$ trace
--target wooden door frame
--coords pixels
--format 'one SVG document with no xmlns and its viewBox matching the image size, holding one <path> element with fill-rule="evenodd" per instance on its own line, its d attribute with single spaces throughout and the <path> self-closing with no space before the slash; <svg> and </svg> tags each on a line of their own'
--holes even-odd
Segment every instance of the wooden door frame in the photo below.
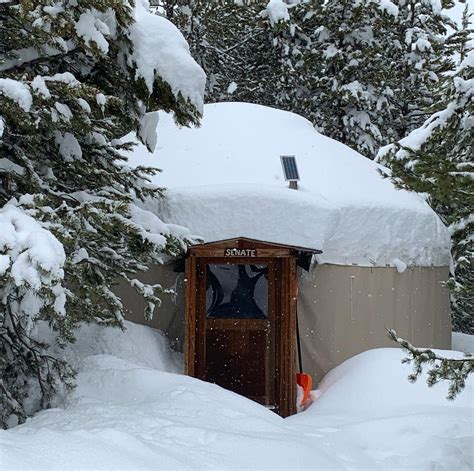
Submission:
<svg viewBox="0 0 474 471">
<path fill-rule="evenodd" d="M 292 247 L 240 238 L 196 246 L 190 249 L 185 261 L 185 374 L 198 377 L 196 365 L 200 358 L 201 347 L 196 342 L 202 343 L 204 339 L 196 339 L 196 333 L 200 330 L 198 326 L 200 309 L 199 304 L 205 296 L 202 292 L 202 273 L 198 273 L 199 267 L 201 263 L 263 264 L 271 262 L 275 271 L 276 285 L 272 288 L 274 292 L 273 301 L 269 295 L 269 311 L 273 310 L 274 320 L 273 330 L 274 334 L 275 364 L 275 391 L 274 391 L 276 410 L 283 418 L 296 413 L 296 310 L 297 288 L 296 258 L 299 252 Z M 255 251 L 254 255 L 247 257 L 236 256 L 224 257 L 225 249 L 234 249 Z"/>
<path fill-rule="evenodd" d="M 206 292 L 205 286 L 206 280 L 206 268 L 208 264 L 225 265 L 244 265 L 248 264 L 263 265 L 268 266 L 268 300 L 267 321 L 270 325 L 269 339 L 270 345 L 270 351 L 266 352 L 268 362 L 266 372 L 266 396 L 272 405 L 276 404 L 276 392 L 280 374 L 277 368 L 276 355 L 276 305 L 275 301 L 280 294 L 280 287 L 276 282 L 279 260 L 269 257 L 255 257 L 251 258 L 239 257 L 196 257 L 196 269 L 198 274 L 196 282 L 196 301 L 195 344 L 195 378 L 205 379 L 206 356 L 207 356 L 206 346 L 207 322 L 228 324 L 230 321 L 249 325 L 249 330 L 253 330 L 263 319 L 207 319 L 206 314 L 205 302 Z M 274 381 L 269 375 L 275 374 Z"/>
</svg>

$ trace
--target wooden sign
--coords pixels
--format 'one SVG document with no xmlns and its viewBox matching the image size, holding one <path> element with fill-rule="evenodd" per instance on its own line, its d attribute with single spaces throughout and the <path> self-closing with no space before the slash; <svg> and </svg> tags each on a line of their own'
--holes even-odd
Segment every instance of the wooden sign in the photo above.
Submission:
<svg viewBox="0 0 474 471">
<path fill-rule="evenodd" d="M 231 248 L 227 248 L 224 252 L 224 256 L 227 257 L 257 257 L 257 250 L 255 249 L 251 249 Z"/>
</svg>

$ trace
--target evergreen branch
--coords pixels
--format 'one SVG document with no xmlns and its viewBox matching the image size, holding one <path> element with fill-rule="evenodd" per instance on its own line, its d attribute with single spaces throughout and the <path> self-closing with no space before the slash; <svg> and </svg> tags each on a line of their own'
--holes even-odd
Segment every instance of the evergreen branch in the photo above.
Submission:
<svg viewBox="0 0 474 471">
<path fill-rule="evenodd" d="M 138 18 L 132 1 L 105 0 L 89 2 L 72 2 L 52 15 L 44 7 L 54 1 L 34 2 L 20 1 L 21 8 L 0 8 L 0 72 L 4 72 L 6 83 L 16 93 L 0 93 L 1 121 L 0 159 L 10 162 L 7 171 L 8 184 L 0 193 L 2 225 L 6 220 L 8 234 L 15 243 L 6 247 L 10 266 L 0 279 L 0 394 L 0 426 L 14 425 L 36 410 L 26 410 L 28 393 L 38 390 L 43 408 L 49 406 L 58 387 L 72 385 L 73 373 L 67 364 L 48 352 L 49 345 L 35 340 L 29 332 L 30 326 L 40 319 L 47 320 L 62 344 L 73 340 L 73 330 L 83 321 L 124 327 L 125 308 L 114 290 L 121 273 L 132 275 L 184 250 L 190 242 L 182 232 L 156 218 L 155 233 L 149 233 L 146 218 L 133 223 L 130 206 L 135 200 L 162 196 L 163 189 L 152 188 L 150 177 L 157 171 L 148 167 L 128 168 L 119 162 L 127 159 L 121 154 L 131 148 L 131 143 L 121 143 L 119 139 L 140 127 L 145 112 L 162 110 L 174 113 L 180 125 L 197 124 L 200 116 L 197 105 L 161 77 L 155 67 L 148 70 L 154 77 L 152 91 L 140 76 L 149 65 L 136 64 L 131 58 L 140 44 L 131 38 L 131 27 Z M 100 43 L 83 36 L 76 25 L 84 13 L 91 20 L 103 24 L 107 12 L 106 24 L 114 31 L 113 39 L 105 26 L 97 29 Z M 147 286 L 135 281 L 135 289 L 148 301 L 148 315 L 160 302 L 159 295 L 166 292 L 157 285 Z M 20 256 L 28 266 L 21 284 L 12 278 L 13 267 Z M 196 87 L 200 87 L 202 77 L 189 56 L 188 66 L 196 71 Z M 150 34 L 161 40 L 160 32 L 144 24 Z M 42 237 L 28 237 L 23 233 L 31 230 Z M 28 404 L 37 404 L 36 398 L 30 398 Z M 183 45 L 181 54 L 188 52 Z"/>
<path fill-rule="evenodd" d="M 402 359 L 402 363 L 413 363 L 413 371 L 408 377 L 409 382 L 415 382 L 421 375 L 423 371 L 423 366 L 428 366 L 427 377 L 427 383 L 429 387 L 443 380 L 449 382 L 449 386 L 447 400 L 453 400 L 464 388 L 467 377 L 474 371 L 474 356 L 468 355 L 461 359 L 447 358 L 436 353 L 429 349 L 423 349 L 415 347 L 408 341 L 397 336 L 396 331 L 392 329 L 387 329 L 388 334 L 391 339 L 396 342 L 408 353 L 408 357 Z"/>
</svg>

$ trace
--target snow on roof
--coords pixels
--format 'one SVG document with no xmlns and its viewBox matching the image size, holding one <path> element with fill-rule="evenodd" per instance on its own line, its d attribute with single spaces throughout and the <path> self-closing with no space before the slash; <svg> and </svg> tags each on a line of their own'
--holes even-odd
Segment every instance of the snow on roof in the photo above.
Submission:
<svg viewBox="0 0 474 471">
<path fill-rule="evenodd" d="M 162 173 L 154 177 L 154 183 L 169 189 L 165 201 L 148 204 L 167 222 L 186 226 L 195 234 L 203 237 L 206 242 L 241 236 L 271 242 L 295 245 L 322 250 L 323 254 L 318 256 L 319 263 L 356 264 L 370 266 L 395 265 L 396 258 L 411 266 L 449 265 L 449 235 L 443 224 L 420 195 L 395 189 L 390 181 L 381 177 L 377 169 L 382 167 L 346 146 L 317 132 L 309 121 L 293 113 L 248 103 L 220 103 L 205 105 L 201 128 L 178 128 L 168 114 L 161 114 L 158 126 L 158 145 L 153 154 L 149 154 L 144 146 L 139 145 L 128 156 L 130 165 L 150 165 L 163 169 Z M 289 189 L 283 177 L 280 155 L 295 155 L 301 179 L 298 190 Z"/>
</svg>

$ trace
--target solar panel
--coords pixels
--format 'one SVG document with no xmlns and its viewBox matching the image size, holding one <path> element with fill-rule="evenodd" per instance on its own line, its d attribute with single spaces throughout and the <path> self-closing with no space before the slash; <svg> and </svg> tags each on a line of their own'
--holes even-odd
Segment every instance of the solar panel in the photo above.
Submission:
<svg viewBox="0 0 474 471">
<path fill-rule="evenodd" d="M 285 181 L 299 181 L 300 179 L 297 167 L 296 162 L 295 156 L 282 156 L 280 157 L 284 174 Z"/>
</svg>

